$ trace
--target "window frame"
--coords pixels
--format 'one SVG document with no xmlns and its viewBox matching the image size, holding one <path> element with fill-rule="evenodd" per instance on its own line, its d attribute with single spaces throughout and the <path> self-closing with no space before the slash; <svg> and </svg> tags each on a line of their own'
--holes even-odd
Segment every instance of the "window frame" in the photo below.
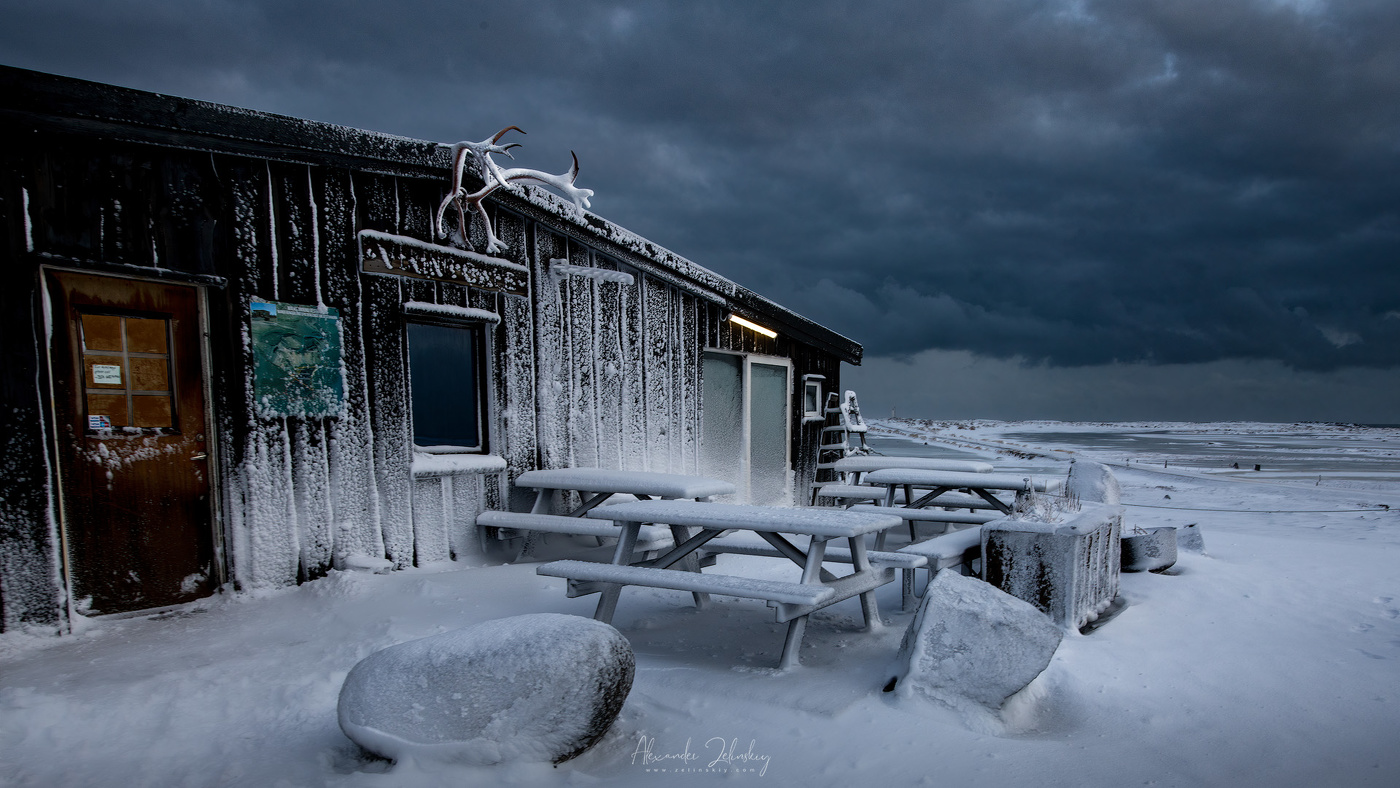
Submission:
<svg viewBox="0 0 1400 788">
<path fill-rule="evenodd" d="M 491 321 L 415 312 L 407 312 L 404 317 L 404 335 L 405 393 L 408 415 L 410 442 L 413 452 L 440 455 L 467 454 L 489 454 L 492 442 L 489 415 L 493 410 L 490 396 L 492 369 L 487 350 L 491 345 L 491 332 L 495 324 Z M 476 359 L 476 371 L 474 385 L 476 392 L 476 418 L 478 438 L 477 446 L 438 445 L 426 446 L 417 443 L 412 398 L 413 376 L 409 330 L 411 324 L 424 325 L 472 331 L 472 349 Z"/>
<path fill-rule="evenodd" d="M 806 375 L 803 381 L 803 419 L 804 423 L 820 420 L 824 420 L 823 388 L 822 383 L 825 377 Z M 815 405 L 815 410 L 808 410 L 806 406 L 807 395 L 810 391 L 815 391 L 813 401 Z"/>
</svg>

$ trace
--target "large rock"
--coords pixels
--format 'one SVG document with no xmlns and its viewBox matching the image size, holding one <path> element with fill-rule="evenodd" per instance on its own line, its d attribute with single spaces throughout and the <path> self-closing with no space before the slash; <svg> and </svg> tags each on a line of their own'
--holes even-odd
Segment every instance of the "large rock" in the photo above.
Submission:
<svg viewBox="0 0 1400 788">
<path fill-rule="evenodd" d="M 930 583 L 913 622 L 907 630 L 899 652 L 900 675 L 896 677 L 895 691 L 904 697 L 919 696 L 957 707 L 967 699 L 993 710 L 1000 709 L 1006 699 L 1023 688 L 1045 669 L 1062 639 L 1062 630 L 1034 607 L 979 580 L 950 572 L 939 572 Z"/>
<path fill-rule="evenodd" d="M 1064 494 L 1080 501 L 1118 505 L 1121 501 L 1121 486 L 1109 467 L 1104 464 L 1077 458 L 1072 460 Z"/>
<path fill-rule="evenodd" d="M 611 626 L 588 618 L 556 614 L 538 614 L 507 618 L 392 646 L 365 657 L 348 673 L 339 696 L 338 715 L 341 728 L 349 738 L 373 753 L 396 760 L 406 757 L 486 765 L 510 761 L 561 762 L 581 753 L 601 738 L 620 712 L 633 680 L 636 659 L 627 640 Z"/>
</svg>

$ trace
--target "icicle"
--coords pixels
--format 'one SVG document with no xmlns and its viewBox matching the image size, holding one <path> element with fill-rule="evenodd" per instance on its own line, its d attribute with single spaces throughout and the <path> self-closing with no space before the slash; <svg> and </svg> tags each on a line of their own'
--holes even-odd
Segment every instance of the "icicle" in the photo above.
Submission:
<svg viewBox="0 0 1400 788">
<path fill-rule="evenodd" d="M 307 165 L 308 198 L 310 209 L 310 221 L 312 237 L 312 244 L 313 282 L 318 306 L 324 311 L 325 305 L 322 295 L 320 269 L 320 243 L 318 213 L 318 207 L 314 191 L 314 185 L 312 175 L 312 167 Z"/>
<path fill-rule="evenodd" d="M 273 187 L 273 178 L 270 168 L 270 162 L 264 162 L 267 175 L 267 193 L 269 216 L 269 247 L 271 260 L 273 300 L 279 299 L 278 286 L 280 276 L 277 249 L 275 203 L 275 197 Z"/>
</svg>

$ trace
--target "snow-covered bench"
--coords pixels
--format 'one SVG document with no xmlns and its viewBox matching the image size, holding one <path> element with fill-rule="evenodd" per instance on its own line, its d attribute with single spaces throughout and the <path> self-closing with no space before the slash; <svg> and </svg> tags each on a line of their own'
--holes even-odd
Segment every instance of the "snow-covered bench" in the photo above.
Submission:
<svg viewBox="0 0 1400 788">
<path fill-rule="evenodd" d="M 972 562 L 981 558 L 981 527 L 955 531 L 900 548 L 896 553 L 924 558 L 930 579 L 940 571 L 957 567 L 963 575 L 971 574 Z M 916 596 L 914 568 L 903 569 L 902 586 L 902 600 L 905 611 L 911 610 Z"/>
<path fill-rule="evenodd" d="M 487 537 L 499 539 L 508 539 L 520 536 L 525 532 L 541 532 L 615 539 L 621 537 L 621 529 L 611 522 L 559 515 L 508 512 L 500 511 L 485 511 L 476 518 L 477 527 L 488 528 Z M 674 543 L 669 531 L 661 526 L 647 525 L 639 533 L 636 550 L 646 552 L 669 549 Z"/>
<path fill-rule="evenodd" d="M 916 524 L 923 523 L 938 523 L 943 525 L 943 529 L 946 533 L 949 525 L 979 525 L 1004 517 L 1000 514 L 963 511 L 947 511 L 943 509 L 913 509 L 901 507 L 887 507 L 864 504 L 849 507 L 850 511 L 885 513 L 890 513 L 899 516 L 909 524 L 911 541 L 917 541 Z M 876 549 L 882 549 L 883 543 L 877 540 Z"/>
<path fill-rule="evenodd" d="M 818 487 L 814 494 L 814 499 L 826 498 L 835 499 L 838 506 L 844 501 L 853 502 L 883 500 L 886 495 L 886 490 L 882 488 L 841 483 L 828 483 Z"/>
<path fill-rule="evenodd" d="M 779 665 L 785 668 L 795 664 L 809 613 L 858 595 L 868 629 L 880 627 L 874 589 L 895 579 L 895 566 L 871 561 L 864 540 L 866 535 L 902 525 L 900 518 L 884 513 L 853 513 L 828 509 L 768 507 L 671 500 L 630 502 L 591 510 L 585 516 L 596 519 L 611 519 L 623 529 L 611 565 L 572 561 L 546 563 L 536 569 L 539 574 L 568 578 L 570 595 L 601 593 L 595 619 L 610 623 L 622 589 L 628 585 L 669 588 L 701 595 L 712 593 L 766 600 L 775 610 L 777 621 L 790 624 Z M 752 532 L 774 548 L 774 552 L 801 568 L 800 581 L 792 582 L 685 571 L 698 551 L 729 531 Z M 640 566 L 631 559 L 641 525 L 660 522 L 675 528 L 700 530 L 663 555 Z M 838 578 L 823 567 L 828 540 L 841 539 L 848 542 L 852 573 Z M 785 534 L 811 538 L 805 553 L 786 539 Z"/>
<path fill-rule="evenodd" d="M 574 560 L 562 560 L 546 563 L 537 568 L 537 574 L 568 579 L 570 583 L 567 595 L 573 597 L 604 591 L 602 584 L 634 585 L 766 600 L 774 604 L 817 605 L 836 594 L 833 588 L 817 585 L 715 574 L 692 573 L 638 566 L 622 566 Z"/>
<path fill-rule="evenodd" d="M 758 543 L 733 537 L 720 537 L 705 543 L 704 550 L 709 553 L 751 555 L 769 557 L 785 557 L 784 553 L 766 543 Z M 902 569 L 912 569 L 924 566 L 927 561 L 923 557 L 906 553 L 866 550 L 866 558 L 872 566 L 885 566 Z M 847 564 L 853 563 L 854 559 L 849 548 L 827 546 L 824 555 L 824 561 Z"/>
</svg>

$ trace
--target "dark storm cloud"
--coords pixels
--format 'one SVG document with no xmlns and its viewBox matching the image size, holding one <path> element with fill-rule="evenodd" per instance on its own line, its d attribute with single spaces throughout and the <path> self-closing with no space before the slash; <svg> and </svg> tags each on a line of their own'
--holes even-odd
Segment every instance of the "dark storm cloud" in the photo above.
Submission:
<svg viewBox="0 0 1400 788">
<path fill-rule="evenodd" d="M 1200 1 L 862 3 L 450 3 L 340 4 L 305 2 L 8 3 L 0 29 L 0 60 L 11 64 L 430 139 L 480 138 L 512 122 L 530 131 L 521 161 L 560 170 L 574 148 L 598 212 L 865 343 L 868 356 L 906 356 L 934 348 L 1071 366 L 1121 362 L 1177 364 L 1251 358 L 1309 370 L 1400 365 L 1400 46 L 1400 7 L 1392 2 Z"/>
</svg>

